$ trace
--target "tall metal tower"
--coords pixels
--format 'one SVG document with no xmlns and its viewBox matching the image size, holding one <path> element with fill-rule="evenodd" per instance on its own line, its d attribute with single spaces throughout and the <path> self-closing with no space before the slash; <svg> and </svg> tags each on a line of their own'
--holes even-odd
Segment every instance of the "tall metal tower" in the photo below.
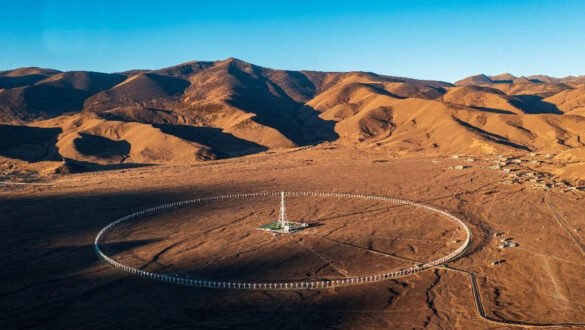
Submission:
<svg viewBox="0 0 585 330">
<path fill-rule="evenodd" d="M 309 227 L 309 224 L 305 223 L 295 222 L 288 220 L 286 215 L 285 196 L 285 192 L 280 192 L 281 199 L 281 203 L 279 215 L 278 219 L 274 221 L 264 225 L 259 226 L 258 229 L 275 233 L 284 234 L 294 233 L 295 232 Z"/>
<path fill-rule="evenodd" d="M 285 196 L 284 192 L 281 192 L 281 206 L 278 221 L 279 226 L 281 227 L 283 231 L 288 232 L 289 232 L 289 227 L 288 222 L 286 219 L 286 212 L 284 196 Z"/>
</svg>

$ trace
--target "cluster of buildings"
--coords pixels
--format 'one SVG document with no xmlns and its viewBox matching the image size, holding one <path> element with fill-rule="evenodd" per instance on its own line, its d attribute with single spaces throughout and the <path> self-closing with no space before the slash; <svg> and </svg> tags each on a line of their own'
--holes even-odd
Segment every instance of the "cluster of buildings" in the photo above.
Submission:
<svg viewBox="0 0 585 330">
<path fill-rule="evenodd" d="M 530 152 L 529 157 L 509 157 L 502 155 L 485 158 L 485 161 L 489 162 L 488 169 L 499 171 L 507 176 L 498 182 L 502 184 L 519 185 L 524 185 L 534 189 L 551 189 L 555 188 L 565 191 L 585 191 L 585 186 L 578 186 L 574 185 L 569 182 L 556 179 L 553 175 L 540 169 L 544 165 L 552 165 L 550 159 L 555 155 L 551 154 L 546 154 L 542 155 Z M 464 160 L 467 164 L 475 161 L 478 159 L 455 155 L 450 158 Z M 457 170 L 461 170 L 472 166 L 466 164 L 451 166 L 450 169 Z"/>
<path fill-rule="evenodd" d="M 500 238 L 499 239 L 498 249 L 502 249 L 518 247 L 520 245 L 513 239 L 515 238 L 507 237 L 506 238 L 505 233 L 501 232 L 498 232 L 494 234 L 495 239 L 496 238 Z M 506 262 L 506 260 L 504 259 L 499 259 L 492 261 L 491 265 L 499 265 Z"/>
<path fill-rule="evenodd" d="M 575 186 L 568 182 L 555 179 L 553 175 L 545 171 L 540 171 L 539 168 L 543 165 L 552 163 L 545 161 L 555 156 L 551 154 L 539 155 L 531 152 L 529 158 L 509 158 L 501 155 L 491 161 L 495 163 L 490 168 L 499 170 L 507 174 L 506 178 L 499 182 L 503 184 L 522 184 L 534 189 L 551 189 L 556 188 L 564 191 L 579 190 L 585 190 L 585 187 Z"/>
</svg>

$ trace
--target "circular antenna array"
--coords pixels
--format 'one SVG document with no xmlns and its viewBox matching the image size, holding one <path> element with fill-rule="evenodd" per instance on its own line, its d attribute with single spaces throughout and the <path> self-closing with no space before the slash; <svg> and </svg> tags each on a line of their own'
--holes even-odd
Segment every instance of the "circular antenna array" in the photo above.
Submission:
<svg viewBox="0 0 585 330">
<path fill-rule="evenodd" d="M 471 243 L 471 231 L 461 219 L 447 212 L 431 206 L 406 200 L 372 195 L 323 192 L 269 192 L 267 193 L 249 193 L 215 196 L 170 203 L 132 213 L 116 220 L 100 230 L 94 241 L 94 249 L 100 258 L 114 267 L 143 278 L 186 286 L 223 289 L 260 290 L 291 290 L 325 288 L 345 286 L 375 282 L 404 276 L 420 272 L 424 270 L 444 264 L 460 256 L 468 247 Z M 174 275 L 169 275 L 146 271 L 120 263 L 109 256 L 101 249 L 100 244 L 103 237 L 110 231 L 123 224 L 136 220 L 141 216 L 155 214 L 162 211 L 190 205 L 223 200 L 261 197 L 276 196 L 281 197 L 281 213 L 276 225 L 280 224 L 283 228 L 278 227 L 271 231 L 282 233 L 292 233 L 291 226 L 305 227 L 300 224 L 287 221 L 284 212 L 284 196 L 304 196 L 350 198 L 372 200 L 415 207 L 439 214 L 454 222 L 465 231 L 466 237 L 457 248 L 447 255 L 437 259 L 419 264 L 415 264 L 408 268 L 370 275 L 328 280 L 313 280 L 286 282 L 275 282 L 231 281 L 204 279 L 195 279 Z"/>
</svg>

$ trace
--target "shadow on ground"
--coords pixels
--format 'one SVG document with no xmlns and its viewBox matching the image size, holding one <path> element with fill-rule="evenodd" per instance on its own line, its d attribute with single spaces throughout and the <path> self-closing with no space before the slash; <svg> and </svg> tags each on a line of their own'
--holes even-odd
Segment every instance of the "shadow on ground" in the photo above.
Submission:
<svg viewBox="0 0 585 330">
<path fill-rule="evenodd" d="M 0 319 L 6 328 L 138 328 L 242 328 L 261 327 L 280 328 L 349 327 L 362 326 L 391 327 L 398 325 L 381 310 L 388 308 L 395 297 L 411 286 L 392 281 L 328 291 L 268 292 L 248 292 L 190 288 L 136 278 L 101 262 L 93 251 L 93 239 L 98 231 L 113 220 L 130 212 L 172 201 L 188 199 L 194 193 L 192 188 L 172 193 L 147 191 L 137 192 L 54 194 L 43 197 L 17 197 L 0 199 L 0 210 L 3 220 L 0 224 L 0 280 Z M 219 274 L 231 273 L 246 267 L 272 267 L 268 253 L 265 260 L 259 260 L 253 264 L 236 262 L 231 265 L 217 266 L 212 272 Z M 156 242 L 157 238 L 113 244 L 105 248 L 124 251 Z M 234 188 L 233 187 L 198 187 L 201 194 L 217 195 Z M 425 316 L 419 309 L 421 325 Z"/>
<path fill-rule="evenodd" d="M 64 158 L 63 160 L 63 164 L 54 170 L 54 174 L 70 174 L 90 172 L 96 172 L 114 170 L 127 169 L 143 167 L 155 166 L 151 164 L 130 163 L 108 164 L 101 164 Z"/>
<path fill-rule="evenodd" d="M 515 99 L 516 98 L 522 101 L 513 104 L 518 107 L 528 114 L 541 114 L 545 113 L 556 114 L 562 114 L 563 112 L 559 110 L 555 104 L 550 103 L 542 101 L 544 98 L 536 95 L 514 95 Z"/>
<path fill-rule="evenodd" d="M 237 137 L 229 133 L 224 132 L 219 128 L 176 125 L 153 124 L 153 126 L 160 129 L 163 133 L 173 135 L 182 139 L 208 146 L 212 148 L 212 152 L 221 158 L 226 158 L 240 156 L 257 153 L 267 150 L 267 148 L 258 144 Z"/>
<path fill-rule="evenodd" d="M 81 136 L 73 141 L 76 148 L 81 154 L 88 156 L 94 156 L 104 158 L 108 158 L 118 156 L 124 156 L 129 154 L 131 147 L 130 143 L 124 140 L 116 141 L 105 137 L 83 133 L 77 133 Z"/>
<path fill-rule="evenodd" d="M 29 162 L 50 161 L 56 161 L 61 160 L 56 144 L 58 135 L 62 132 L 61 128 L 46 128 L 25 126 L 7 125 L 0 124 L 0 155 L 8 158 L 17 159 Z"/>
</svg>

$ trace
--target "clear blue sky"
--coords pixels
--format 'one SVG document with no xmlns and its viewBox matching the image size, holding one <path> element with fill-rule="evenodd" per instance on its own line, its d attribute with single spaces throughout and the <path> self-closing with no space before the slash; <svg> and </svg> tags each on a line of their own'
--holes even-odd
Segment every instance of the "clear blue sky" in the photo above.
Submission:
<svg viewBox="0 0 585 330">
<path fill-rule="evenodd" d="M 545 74 L 560 76 L 585 74 L 585 0 L 519 0 L 431 1 L 415 0 L 393 1 L 342 0 L 330 1 L 194 1 L 58 1 L 5 0 L 0 8 L 0 70 L 26 66 L 38 66 L 66 70 L 86 70 L 113 72 L 131 69 L 154 69 L 194 60 L 215 60 L 235 57 L 256 64 L 277 69 L 339 71 L 361 70 L 385 74 L 452 81 L 477 73 L 495 74 L 509 72 L 518 75 Z"/>
</svg>

